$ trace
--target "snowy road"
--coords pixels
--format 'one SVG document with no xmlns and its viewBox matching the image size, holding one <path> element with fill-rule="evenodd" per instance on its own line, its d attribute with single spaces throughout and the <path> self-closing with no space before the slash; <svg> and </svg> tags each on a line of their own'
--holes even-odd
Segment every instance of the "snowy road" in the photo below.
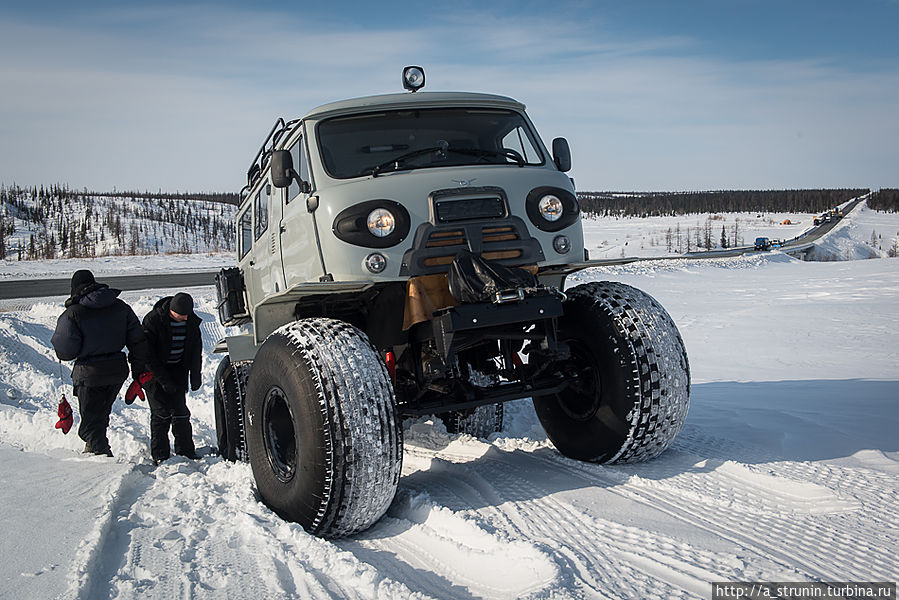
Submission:
<svg viewBox="0 0 899 600">
<path fill-rule="evenodd" d="M 50 303 L 0 315 L 0 512 L 6 529 L 0 543 L 0 597 L 31 598 L 553 598 L 710 598 L 711 581 L 896 580 L 899 569 L 899 320 L 899 263 L 888 259 L 834 263 L 804 263 L 773 253 L 742 258 L 629 265 L 585 272 L 570 283 L 608 278 L 644 288 L 667 308 L 684 335 L 693 371 L 692 405 L 685 429 L 669 451 L 647 464 L 604 466 L 568 460 L 551 448 L 528 401 L 509 403 L 505 431 L 486 440 L 447 434 L 440 423 L 418 418 L 405 424 L 404 470 L 397 497 L 384 519 L 363 534 L 330 543 L 279 519 L 258 501 L 249 467 L 210 457 L 194 462 L 178 458 L 151 469 L 147 449 L 147 405 L 116 403 L 110 430 L 115 459 L 81 456 L 79 439 L 53 430 L 55 403 L 64 388 L 48 341 L 60 307 Z M 199 445 L 214 443 L 211 385 L 189 399 Z M 196 290 L 207 349 L 223 332 L 213 318 L 213 291 Z M 140 315 L 149 309 L 156 297 L 131 291 L 124 295 Z M 218 357 L 204 356 L 204 379 L 210 382 Z"/>
<path fill-rule="evenodd" d="M 175 273 L 144 275 L 113 276 L 103 278 L 103 282 L 113 288 L 127 291 L 132 290 L 161 289 L 208 285 L 215 280 L 217 272 Z M 27 298 L 35 298 L 67 295 L 71 288 L 71 277 L 66 278 L 34 280 L 30 279 L 15 281 L 0 281 L 0 299 Z"/>
</svg>

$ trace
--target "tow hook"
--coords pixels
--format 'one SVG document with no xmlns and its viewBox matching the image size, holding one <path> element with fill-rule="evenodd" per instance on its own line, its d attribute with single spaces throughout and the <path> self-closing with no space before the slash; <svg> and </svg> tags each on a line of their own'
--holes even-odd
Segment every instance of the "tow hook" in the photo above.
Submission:
<svg viewBox="0 0 899 600">
<path fill-rule="evenodd" d="M 520 288 L 515 289 L 511 289 L 499 291 L 495 293 L 493 301 L 494 304 L 503 304 L 522 301 L 525 299 L 525 291 Z"/>
</svg>

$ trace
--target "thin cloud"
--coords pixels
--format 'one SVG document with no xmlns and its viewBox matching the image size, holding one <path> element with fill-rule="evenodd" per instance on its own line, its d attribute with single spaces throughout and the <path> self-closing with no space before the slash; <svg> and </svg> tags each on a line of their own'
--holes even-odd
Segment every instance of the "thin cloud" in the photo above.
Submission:
<svg viewBox="0 0 899 600">
<path fill-rule="evenodd" d="M 663 36 L 632 39 L 601 22 L 584 23 L 523 17 L 499 19 L 483 12 L 437 17 L 424 26 L 366 29 L 345 25 L 340 29 L 282 14 L 256 11 L 150 6 L 97 13 L 66 27 L 4 20 L 0 25 L 0 77 L 9 91 L 1 96 L 0 180 L 38 183 L 52 179 L 95 188 L 239 189 L 250 157 L 277 115 L 296 117 L 318 104 L 344 97 L 399 91 L 399 69 L 406 64 L 423 64 L 428 72 L 428 88 L 497 92 L 525 101 L 544 138 L 567 135 L 575 152 L 575 175 L 581 189 L 698 189 L 732 187 L 815 187 L 827 185 L 897 185 L 895 171 L 882 168 L 888 142 L 899 132 L 892 99 L 899 93 L 899 72 L 894 65 L 869 63 L 864 71 L 837 67 L 827 60 L 731 61 L 700 53 L 700 44 L 687 37 Z M 51 151 L 55 161 L 34 159 Z"/>
</svg>

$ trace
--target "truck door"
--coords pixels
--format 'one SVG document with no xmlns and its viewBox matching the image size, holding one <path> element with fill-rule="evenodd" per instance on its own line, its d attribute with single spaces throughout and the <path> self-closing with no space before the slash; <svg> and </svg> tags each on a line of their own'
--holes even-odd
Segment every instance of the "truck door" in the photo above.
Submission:
<svg viewBox="0 0 899 600">
<path fill-rule="evenodd" d="M 301 135 L 289 147 L 294 166 L 300 177 L 309 186 L 304 186 L 295 180 L 284 192 L 284 201 L 282 219 L 280 226 L 282 262 L 284 266 L 283 274 L 285 283 L 288 288 L 296 284 L 318 280 L 322 273 L 313 227 L 312 217 L 308 211 L 306 201 L 311 194 L 302 190 L 314 188 L 309 169 L 305 136 Z"/>
<path fill-rule="evenodd" d="M 267 267 L 272 293 L 284 292 L 285 288 L 285 282 L 281 246 L 281 236 L 285 193 L 284 189 L 279 189 L 269 186 L 269 203 L 268 201 L 270 227 L 267 236 L 269 255 L 267 262 Z"/>
<path fill-rule="evenodd" d="M 253 199 L 248 199 L 246 203 L 240 208 L 237 216 L 238 232 L 237 230 L 238 260 L 244 279 L 245 286 L 248 293 L 248 307 L 258 302 L 260 298 L 258 294 L 259 284 L 258 272 L 255 266 L 255 259 L 253 251 Z"/>
<path fill-rule="evenodd" d="M 269 181 L 265 180 L 253 198 L 254 210 L 254 267 L 258 276 L 259 288 L 263 297 L 284 291 L 284 278 L 281 262 L 280 239 L 279 225 L 281 220 L 282 204 L 280 191 L 273 195 L 274 188 Z"/>
</svg>

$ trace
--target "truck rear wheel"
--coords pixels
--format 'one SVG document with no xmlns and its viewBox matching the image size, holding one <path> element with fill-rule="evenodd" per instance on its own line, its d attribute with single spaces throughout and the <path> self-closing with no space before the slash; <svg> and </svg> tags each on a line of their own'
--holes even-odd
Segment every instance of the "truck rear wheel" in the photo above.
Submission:
<svg viewBox="0 0 899 600">
<path fill-rule="evenodd" d="M 243 413 L 243 403 L 246 387 L 246 372 L 249 366 L 244 364 L 233 365 L 229 356 L 225 356 L 220 363 L 215 375 L 214 384 L 214 406 L 217 440 L 220 455 L 228 461 L 247 461 L 247 452 Z"/>
<path fill-rule="evenodd" d="M 689 404 L 689 365 L 683 341 L 673 321 L 664 309 L 649 295 L 632 287 L 614 282 L 591 282 L 567 290 L 568 299 L 564 304 L 564 314 L 559 323 L 559 339 L 570 347 L 571 358 L 558 366 L 569 385 L 559 393 L 533 398 L 536 412 L 549 438 L 561 453 L 573 458 L 599 462 L 635 462 L 652 458 L 665 450 L 683 427 Z"/>
<path fill-rule="evenodd" d="M 397 416 L 394 394 L 385 365 L 364 334 L 348 323 L 316 317 L 285 325 L 270 335 L 257 352 L 249 380 L 247 399 L 247 436 L 250 461 L 258 490 L 264 502 L 283 518 L 300 523 L 308 532 L 324 537 L 340 537 L 368 528 L 384 514 L 394 497 L 400 475 L 402 456 L 402 430 Z"/>
</svg>

